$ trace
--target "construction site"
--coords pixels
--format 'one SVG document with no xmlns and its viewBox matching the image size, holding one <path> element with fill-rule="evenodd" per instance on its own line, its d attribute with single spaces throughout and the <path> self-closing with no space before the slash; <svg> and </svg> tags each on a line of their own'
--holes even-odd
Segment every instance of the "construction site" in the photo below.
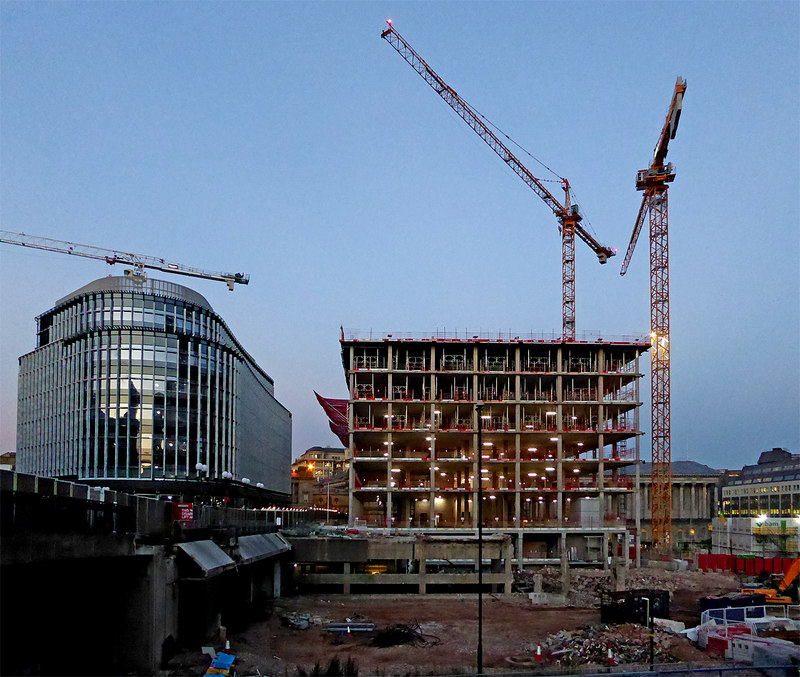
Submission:
<svg viewBox="0 0 800 677">
<path fill-rule="evenodd" d="M 678 131 L 687 81 L 678 76 L 666 102 L 666 117 L 658 119 L 651 164 L 630 175 L 642 198 L 619 274 L 625 276 L 641 236 L 649 253 L 649 320 L 638 331 L 620 337 L 576 328 L 576 247 L 587 247 L 602 266 L 618 254 L 594 235 L 566 177 L 537 178 L 510 148 L 512 141 L 462 98 L 387 21 L 380 37 L 524 183 L 545 206 L 560 237 L 561 329 L 547 333 L 485 331 L 375 332 L 341 328 L 338 338 L 347 397 L 316 396 L 343 448 L 341 458 L 326 458 L 327 447 L 316 448 L 327 491 L 325 503 L 288 507 L 304 493 L 279 473 L 291 451 L 291 412 L 273 398 L 273 380 L 258 367 L 203 298 L 169 288 L 144 304 L 137 297 L 146 286 L 145 268 L 238 285 L 249 283 L 247 274 L 204 271 L 154 258 L 0 230 L 0 242 L 133 266 L 118 282 L 98 281 L 99 308 L 77 305 L 65 322 L 78 326 L 83 316 L 105 318 L 142 340 L 130 354 L 146 362 L 138 390 L 123 369 L 116 390 L 128 408 L 97 443 L 115 462 L 90 477 L 93 459 L 66 480 L 93 480 L 102 496 L 113 487 L 177 505 L 147 548 L 161 548 L 170 568 L 179 551 L 185 586 L 203 591 L 178 621 L 177 573 L 163 585 L 173 593 L 176 633 L 152 639 L 162 675 L 389 676 L 473 674 L 584 674 L 662 671 L 794 675 L 800 667 L 800 600 L 798 596 L 800 505 L 796 455 L 777 447 L 740 479 L 773 477 L 770 463 L 783 465 L 785 491 L 772 509 L 755 498 L 749 513 L 750 487 L 722 492 L 715 476 L 693 471 L 676 483 L 672 463 L 668 190 L 677 173 L 666 155 Z M 140 402 L 157 434 L 168 432 L 140 467 L 134 457 L 140 434 L 135 414 Z M 250 556 L 270 569 L 245 574 L 247 542 L 259 519 L 275 546 Z M 41 445 L 40 464 L 24 472 L 47 475 L 51 441 L 34 427 L 42 407 L 29 405 L 31 446 Z M 263 391 L 251 407 L 235 388 L 242 379 L 232 356 L 240 358 Z M 45 318 L 40 329 L 41 345 L 77 339 Z M 188 644 L 177 628 L 194 612 L 206 645 Z M 135 310 L 127 315 L 102 304 L 102 296 L 118 303 L 123 291 Z M 200 528 L 198 515 L 211 504 L 223 517 Z M 25 388 L 38 398 L 38 374 L 32 367 Z M 217 363 L 231 387 L 217 396 Z M 223 336 L 216 363 L 207 343 Z M 237 433 L 248 412 L 257 412 L 250 429 Z M 264 400 L 275 410 L 272 424 L 265 424 Z M 148 361 L 164 369 L 165 389 Z M 64 388 L 71 388 L 73 372 L 64 370 Z M 252 471 L 242 465 L 248 443 Z M 737 520 L 727 524 L 721 505 Z"/>
<path fill-rule="evenodd" d="M 624 276 L 645 222 L 649 221 L 650 333 L 639 336 L 610 337 L 575 331 L 575 245 L 581 239 L 603 265 L 616 254 L 586 231 L 566 178 L 558 177 L 565 196 L 560 201 L 521 162 L 479 114 L 425 62 L 389 22 L 381 36 L 455 112 L 534 192 L 555 215 L 562 241 L 562 331 L 559 335 L 470 332 L 418 334 L 341 331 L 340 348 L 348 398 L 317 397 L 346 452 L 346 470 L 338 476 L 336 492 L 347 500 L 346 525 L 313 525 L 292 533 L 291 595 L 273 601 L 263 621 L 231 633 L 226 643 L 244 671 L 304 675 L 508 673 L 557 674 L 676 669 L 684 674 L 732 666 L 745 675 L 752 665 L 776 674 L 795 674 L 799 664 L 797 578 L 800 562 L 795 556 L 753 560 L 703 555 L 681 558 L 672 537 L 669 278 L 667 189 L 677 175 L 666 157 L 680 119 L 686 82 L 678 77 L 650 167 L 636 173 L 636 188 L 644 193 L 621 271 Z M 714 483 L 690 484 L 685 507 L 682 487 L 675 498 L 680 516 L 700 505 L 706 517 L 716 503 Z M 640 492 L 641 406 L 650 401 L 651 447 L 646 505 Z M 641 356 L 650 352 L 650 393 L 641 393 Z M 183 654 L 173 675 L 203 661 Z M 642 548 L 643 518 L 648 522 L 648 543 Z"/>
</svg>

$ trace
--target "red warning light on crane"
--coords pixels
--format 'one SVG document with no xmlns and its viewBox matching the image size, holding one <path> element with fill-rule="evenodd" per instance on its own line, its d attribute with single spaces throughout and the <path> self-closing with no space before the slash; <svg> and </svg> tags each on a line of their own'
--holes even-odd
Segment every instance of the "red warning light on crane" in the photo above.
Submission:
<svg viewBox="0 0 800 677">
<path fill-rule="evenodd" d="M 392 24 L 392 19 L 390 18 L 389 19 L 388 18 L 386 22 L 390 27 Z"/>
</svg>

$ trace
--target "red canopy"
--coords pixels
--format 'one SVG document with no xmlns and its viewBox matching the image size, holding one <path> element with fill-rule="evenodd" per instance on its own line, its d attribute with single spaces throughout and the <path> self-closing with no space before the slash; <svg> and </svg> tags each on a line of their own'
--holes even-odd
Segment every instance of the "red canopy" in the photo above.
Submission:
<svg viewBox="0 0 800 677">
<path fill-rule="evenodd" d="M 349 444 L 348 417 L 347 415 L 348 400 L 344 399 L 324 398 L 314 391 L 315 396 L 329 418 L 329 423 L 331 431 L 335 434 L 346 448 Z"/>
</svg>

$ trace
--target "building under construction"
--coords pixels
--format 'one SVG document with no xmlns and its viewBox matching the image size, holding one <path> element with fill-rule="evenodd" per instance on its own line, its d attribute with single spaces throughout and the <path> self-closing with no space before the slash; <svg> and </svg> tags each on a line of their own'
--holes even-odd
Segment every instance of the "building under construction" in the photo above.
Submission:
<svg viewBox="0 0 800 677">
<path fill-rule="evenodd" d="M 560 337 L 516 336 L 363 336 L 341 334 L 342 359 L 349 390 L 348 401 L 322 401 L 347 447 L 349 465 L 349 518 L 351 527 L 446 534 L 473 534 L 478 526 L 477 501 L 481 495 L 483 529 L 512 536 L 516 565 L 567 562 L 603 562 L 623 550 L 609 545 L 626 543 L 626 513 L 632 504 L 639 515 L 634 476 L 623 474 L 620 469 L 638 463 L 639 356 L 651 347 L 647 337 L 563 342 Z"/>
</svg>

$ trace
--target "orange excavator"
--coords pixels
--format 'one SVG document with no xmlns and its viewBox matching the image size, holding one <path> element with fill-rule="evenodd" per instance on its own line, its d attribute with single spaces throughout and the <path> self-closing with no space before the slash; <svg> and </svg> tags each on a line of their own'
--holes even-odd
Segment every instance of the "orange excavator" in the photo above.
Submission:
<svg viewBox="0 0 800 677">
<path fill-rule="evenodd" d="M 757 587 L 744 587 L 739 591 L 745 594 L 764 594 L 766 603 L 783 604 L 793 604 L 794 600 L 790 597 L 784 594 L 798 577 L 800 573 L 800 558 L 796 558 L 790 566 L 775 588 Z"/>
</svg>

